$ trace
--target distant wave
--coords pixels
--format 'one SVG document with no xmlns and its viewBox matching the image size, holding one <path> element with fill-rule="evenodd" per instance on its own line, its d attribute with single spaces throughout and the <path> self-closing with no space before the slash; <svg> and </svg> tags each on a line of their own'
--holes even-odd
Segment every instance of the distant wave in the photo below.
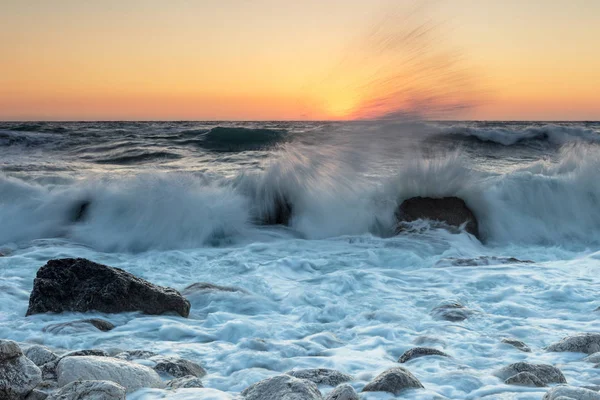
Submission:
<svg viewBox="0 0 600 400">
<path fill-rule="evenodd" d="M 201 142 L 202 147 L 216 151 L 234 151 L 253 150 L 260 149 L 272 146 L 285 140 L 287 134 L 287 130 L 256 128 L 230 127 L 216 127 L 211 129 L 203 135 Z"/>
<path fill-rule="evenodd" d="M 528 141 L 546 141 L 552 144 L 561 145 L 566 143 L 578 141 L 596 143 L 600 143 L 600 132 L 585 127 L 565 126 L 549 124 L 541 126 L 531 126 L 519 129 L 507 127 L 492 127 L 488 128 L 478 127 L 467 127 L 455 126 L 441 129 L 443 134 L 475 138 L 485 142 L 491 142 L 507 146 L 509 146 Z"/>
<path fill-rule="evenodd" d="M 182 158 L 182 156 L 173 152 L 161 151 L 147 151 L 132 150 L 113 155 L 109 157 L 99 159 L 95 159 L 94 162 L 98 164 L 136 164 L 152 162 L 163 160 L 173 160 Z"/>
</svg>

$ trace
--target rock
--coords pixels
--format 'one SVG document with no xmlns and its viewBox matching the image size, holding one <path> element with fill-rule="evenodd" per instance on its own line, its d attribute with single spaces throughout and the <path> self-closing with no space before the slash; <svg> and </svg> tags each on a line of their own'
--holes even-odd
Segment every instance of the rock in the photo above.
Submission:
<svg viewBox="0 0 600 400">
<path fill-rule="evenodd" d="M 550 345 L 547 349 L 547 351 L 554 352 L 579 352 L 589 354 L 600 352 L 600 333 L 585 333 L 566 337 L 557 343 Z"/>
<path fill-rule="evenodd" d="M 600 363 L 600 352 L 595 352 L 597 353 L 594 353 L 584 359 L 585 361 L 595 363 Z"/>
<path fill-rule="evenodd" d="M 403 390 L 415 388 L 424 388 L 420 381 L 406 369 L 402 367 L 396 367 L 385 371 L 379 375 L 372 381 L 363 388 L 363 392 L 388 392 L 397 395 L 403 391 Z"/>
<path fill-rule="evenodd" d="M 504 338 L 501 342 L 512 346 L 523 352 L 531 352 L 531 349 L 523 342 L 515 339 L 509 338 Z"/>
<path fill-rule="evenodd" d="M 158 356 L 159 355 L 155 353 L 150 351 L 142 350 L 134 350 L 130 351 L 127 351 L 119 353 L 115 356 L 115 358 L 124 359 L 122 360 L 130 361 L 138 359 L 145 360 L 143 359 L 148 359 L 152 357 Z"/>
<path fill-rule="evenodd" d="M 204 368 L 197 364 L 188 360 L 174 357 L 169 357 L 158 356 L 150 358 L 150 360 L 157 362 L 153 369 L 159 373 L 167 374 L 176 378 L 182 378 L 188 376 L 194 376 L 200 378 L 206 375 L 206 371 Z"/>
<path fill-rule="evenodd" d="M 600 306 L 598 307 L 593 311 L 597 312 L 600 311 Z"/>
<path fill-rule="evenodd" d="M 462 321 L 466 319 L 474 312 L 461 304 L 456 302 L 448 302 L 436 307 L 432 311 L 432 315 L 438 318 L 453 322 L 458 322 Z"/>
<path fill-rule="evenodd" d="M 525 362 L 518 362 L 503 368 L 495 374 L 499 377 L 505 380 L 518 374 L 524 372 L 530 373 L 540 380 L 545 385 L 552 383 L 568 383 L 560 370 L 552 365 L 542 364 L 532 364 Z"/>
<path fill-rule="evenodd" d="M 338 386 L 340 384 L 353 380 L 353 377 L 333 369 L 318 368 L 316 369 L 302 369 L 289 371 L 285 373 L 296 378 L 310 381 L 318 385 Z"/>
<path fill-rule="evenodd" d="M 184 317 L 189 315 L 190 303 L 175 290 L 171 288 L 158 286 L 135 276 L 121 269 L 110 267 L 79 258 L 52 260 L 38 270 L 34 283 L 34 287 L 29 300 L 29 307 L 27 311 L 27 316 L 39 313 L 71 311 L 84 312 L 93 310 L 108 313 L 116 313 L 132 311 L 139 311 L 149 314 L 161 314 L 174 311 Z"/>
<path fill-rule="evenodd" d="M 413 197 L 402 202 L 396 212 L 396 217 L 401 225 L 404 222 L 410 222 L 421 219 L 436 221 L 441 222 L 453 227 L 459 227 L 465 223 L 465 231 L 479 238 L 478 223 L 475 216 L 462 199 L 455 197 L 434 198 L 424 197 Z"/>
<path fill-rule="evenodd" d="M 359 400 L 359 397 L 353 387 L 348 384 L 343 384 L 338 386 L 331 392 L 330 392 L 326 398 L 326 400 Z"/>
<path fill-rule="evenodd" d="M 43 328 L 43 332 L 55 333 L 53 334 L 63 333 L 63 331 L 71 331 L 86 330 L 90 327 L 93 327 L 101 331 L 109 331 L 115 328 L 113 324 L 105 320 L 93 318 L 94 319 L 87 319 L 55 324 L 51 324 Z"/>
<path fill-rule="evenodd" d="M 38 366 L 43 366 L 43 365 L 56 360 L 59 358 L 56 354 L 44 346 L 39 345 L 35 345 L 25 350 L 25 356 L 31 360 Z"/>
<path fill-rule="evenodd" d="M 64 386 L 57 392 L 49 396 L 46 400 L 120 400 L 126 400 L 126 389 L 117 383 L 105 380 L 82 380 L 72 382 Z"/>
<path fill-rule="evenodd" d="M 421 347 L 417 347 L 407 351 L 399 358 L 398 363 L 404 363 L 415 358 L 432 355 L 436 356 L 451 357 L 442 351 L 438 350 L 434 348 Z"/>
<path fill-rule="evenodd" d="M 544 395 L 543 400 L 600 400 L 600 394 L 596 392 L 583 388 L 574 387 L 568 386 L 558 386 L 551 389 Z"/>
<path fill-rule="evenodd" d="M 144 387 L 153 388 L 159 388 L 163 386 L 160 378 L 154 370 L 145 366 L 109 357 L 87 356 L 80 356 L 76 357 L 68 357 L 64 358 L 58 363 L 57 372 L 59 386 L 64 386 L 72 382 L 83 380 L 106 380 L 117 383 L 125 388 L 128 393 Z"/>
<path fill-rule="evenodd" d="M 295 378 L 289 375 L 280 375 L 257 382 L 245 389 L 241 394 L 245 400 L 322 400 L 322 396 L 315 383 L 309 381 Z"/>
<path fill-rule="evenodd" d="M 57 380 L 56 369 L 61 359 L 68 357 L 91 356 L 107 357 L 110 355 L 108 353 L 102 350 L 92 349 L 87 350 L 81 350 L 68 352 L 64 354 L 57 359 L 53 361 L 49 362 L 41 366 L 43 380 Z"/>
<path fill-rule="evenodd" d="M 48 398 L 49 394 L 41 390 L 35 389 L 33 389 L 25 398 L 25 400 L 44 400 Z"/>
<path fill-rule="evenodd" d="M 25 398 L 42 380 L 42 375 L 40 369 L 30 360 L 24 356 L 20 348 L 16 342 L 8 340 L 0 340 L 0 399 L 5 400 L 17 400 Z"/>
<path fill-rule="evenodd" d="M 167 383 L 166 387 L 171 389 L 188 388 L 204 388 L 202 381 L 198 378 L 194 376 L 185 376 L 187 377 L 177 378 L 173 379 Z"/>
<path fill-rule="evenodd" d="M 511 385 L 527 386 L 538 387 L 545 387 L 546 385 L 535 375 L 529 372 L 521 372 L 505 380 L 505 383 Z"/>
<path fill-rule="evenodd" d="M 183 295 L 189 295 L 198 293 L 211 292 L 238 292 L 248 294 L 246 290 L 239 288 L 231 286 L 222 286 L 209 283 L 205 282 L 197 282 L 186 287 L 182 292 Z"/>
<path fill-rule="evenodd" d="M 442 259 L 436 263 L 436 267 L 441 267 L 456 266 L 460 267 L 477 266 L 484 266 L 504 264 L 529 264 L 534 262 L 530 260 L 522 260 L 512 257 L 481 256 L 474 258 L 460 258 L 450 257 Z"/>
</svg>

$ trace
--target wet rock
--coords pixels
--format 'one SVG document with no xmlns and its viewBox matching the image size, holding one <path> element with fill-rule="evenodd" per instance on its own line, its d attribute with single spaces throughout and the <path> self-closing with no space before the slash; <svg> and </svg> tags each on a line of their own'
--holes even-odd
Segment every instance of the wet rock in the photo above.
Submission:
<svg viewBox="0 0 600 400">
<path fill-rule="evenodd" d="M 53 334 L 65 333 L 65 331 L 77 331 L 86 330 L 93 327 L 101 331 L 109 331 L 115 328 L 113 324 L 105 320 L 99 319 L 93 318 L 95 319 L 87 319 L 55 324 L 51 324 L 43 328 L 43 332 L 55 333 Z"/>
<path fill-rule="evenodd" d="M 402 367 L 396 367 L 385 371 L 376 377 L 363 388 L 363 392 L 388 392 L 397 395 L 407 389 L 420 388 L 424 388 L 420 381 L 406 369 Z"/>
<path fill-rule="evenodd" d="M 463 200 L 456 197 L 433 198 L 425 197 L 413 197 L 402 202 L 396 213 L 396 217 L 400 224 L 399 230 L 402 230 L 402 222 L 410 222 L 421 219 L 441 222 L 453 227 L 459 227 L 466 223 L 465 230 L 474 236 L 479 237 L 478 224 L 476 217 Z"/>
<path fill-rule="evenodd" d="M 531 352 L 531 349 L 523 342 L 515 339 L 509 338 L 504 338 L 501 342 L 512 346 L 523 352 Z"/>
<path fill-rule="evenodd" d="M 436 307 L 432 310 L 432 315 L 437 318 L 442 319 L 453 322 L 458 322 L 462 321 L 466 319 L 474 312 L 461 304 L 457 302 L 448 302 L 440 305 Z"/>
<path fill-rule="evenodd" d="M 505 380 L 505 383 L 511 385 L 527 386 L 536 387 L 545 387 L 546 385 L 535 375 L 529 372 L 521 372 Z"/>
<path fill-rule="evenodd" d="M 310 381 L 318 385 L 336 386 L 343 383 L 353 380 L 353 377 L 336 370 L 321 368 L 317 368 L 315 369 L 302 369 L 289 371 L 285 373 L 296 378 Z"/>
<path fill-rule="evenodd" d="M 190 388 L 204 388 L 203 384 L 199 377 L 192 376 L 184 376 L 186 377 L 172 379 L 167 383 L 166 387 L 171 389 Z"/>
<path fill-rule="evenodd" d="M 25 356 L 31 360 L 38 366 L 42 366 L 47 363 L 57 360 L 59 357 L 53 352 L 45 346 L 38 345 L 34 345 L 29 348 L 25 351 Z"/>
<path fill-rule="evenodd" d="M 331 392 L 330 392 L 326 398 L 326 400 L 359 400 L 359 396 L 351 385 L 347 384 L 343 384 L 338 386 Z"/>
<path fill-rule="evenodd" d="M 558 386 L 551 389 L 544 395 L 543 400 L 600 400 L 600 394 L 596 392 L 583 388 L 574 387 L 568 386 Z"/>
<path fill-rule="evenodd" d="M 23 399 L 42 381 L 42 375 L 40 369 L 30 360 L 24 356 L 20 348 L 16 342 L 8 340 L 0 340 L 0 399 L 15 400 Z"/>
<path fill-rule="evenodd" d="M 199 365 L 191 361 L 175 357 L 170 357 L 156 356 L 149 359 L 156 362 L 154 370 L 162 374 L 166 374 L 176 378 L 182 378 L 188 376 L 194 376 L 200 378 L 206 375 L 206 370 Z"/>
<path fill-rule="evenodd" d="M 312 382 L 306 380 L 298 379 L 286 374 L 277 376 L 260 381 L 246 388 L 241 394 L 245 400 L 322 400 L 322 396 L 316 385 Z"/>
<path fill-rule="evenodd" d="M 457 258 L 451 257 L 445 258 L 436 263 L 436 267 L 457 266 L 461 267 L 474 266 L 484 266 L 504 264 L 528 264 L 533 263 L 533 261 L 527 260 L 522 260 L 512 257 L 481 256 L 474 258 Z"/>
<path fill-rule="evenodd" d="M 552 365 L 542 364 L 533 364 L 525 362 L 518 362 L 503 368 L 495 374 L 498 377 L 505 380 L 518 374 L 524 372 L 530 373 L 540 380 L 545 385 L 552 383 L 567 383 L 566 379 L 560 370 Z"/>
<path fill-rule="evenodd" d="M 87 356 L 65 357 L 58 363 L 57 372 L 59 386 L 64 386 L 72 382 L 84 380 L 106 380 L 117 383 L 126 388 L 127 394 L 143 387 L 152 388 L 159 388 L 163 386 L 160 378 L 154 370 L 145 366 L 109 357 Z"/>
<path fill-rule="evenodd" d="M 152 357 L 158 356 L 159 355 L 155 353 L 150 351 L 142 350 L 134 350 L 130 351 L 127 351 L 119 353 L 115 356 L 115 358 L 124 359 L 122 360 L 130 361 L 138 359 L 139 360 L 143 360 L 148 359 Z"/>
<path fill-rule="evenodd" d="M 38 389 L 33 389 L 25 398 L 25 400 L 45 400 L 47 399 L 49 395 L 48 393 Z"/>
<path fill-rule="evenodd" d="M 225 286 L 217 285 L 205 282 L 197 282 L 186 287 L 182 292 L 183 295 L 188 295 L 200 293 L 221 292 L 238 292 L 248 294 L 246 290 L 236 287 L 230 286 Z"/>
<path fill-rule="evenodd" d="M 120 269 L 110 267 L 79 258 L 52 260 L 38 270 L 34 283 L 34 287 L 29 300 L 28 316 L 39 313 L 71 311 L 84 312 L 92 310 L 109 313 L 115 313 L 131 311 L 139 311 L 149 314 L 161 314 L 169 312 L 175 312 L 184 317 L 189 315 L 190 303 L 174 289 L 155 285 Z"/>
<path fill-rule="evenodd" d="M 547 347 L 547 351 L 554 352 L 579 352 L 589 354 L 600 352 L 600 333 L 585 333 L 566 337 L 560 341 Z"/>
<path fill-rule="evenodd" d="M 87 350 L 81 350 L 68 352 L 62 355 L 57 359 L 42 365 L 41 367 L 43 379 L 51 381 L 57 379 L 56 373 L 56 369 L 61 359 L 69 357 L 90 356 L 108 357 L 110 355 L 108 353 L 102 350 L 92 349 Z"/>
<path fill-rule="evenodd" d="M 57 392 L 49 396 L 46 400 L 81 400 L 85 399 L 96 400 L 125 400 L 126 396 L 126 389 L 117 383 L 105 380 L 83 380 L 81 381 L 75 381 L 68 384 L 63 387 Z"/>
<path fill-rule="evenodd" d="M 400 363 L 405 363 L 410 360 L 421 357 L 428 356 L 436 356 L 451 357 L 444 352 L 434 348 L 420 347 L 415 348 L 411 349 L 402 354 L 398 361 Z"/>
<path fill-rule="evenodd" d="M 584 359 L 585 361 L 595 363 L 600 363 L 600 352 L 595 352 L 597 353 L 594 353 Z"/>
</svg>

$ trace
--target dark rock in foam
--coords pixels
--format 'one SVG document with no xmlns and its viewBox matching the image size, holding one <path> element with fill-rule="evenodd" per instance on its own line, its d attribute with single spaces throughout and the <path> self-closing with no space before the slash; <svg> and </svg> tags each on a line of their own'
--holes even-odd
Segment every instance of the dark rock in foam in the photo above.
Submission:
<svg viewBox="0 0 600 400">
<path fill-rule="evenodd" d="M 155 285 L 118 268 L 114 268 L 80 258 L 51 260 L 38 270 L 29 302 L 27 316 L 39 313 L 73 311 L 81 312 L 96 311 L 111 313 L 134 311 L 140 311 L 149 314 L 161 314 L 169 312 L 174 312 L 184 317 L 189 315 L 190 303 L 175 289 Z"/>
<path fill-rule="evenodd" d="M 459 227 L 465 223 L 465 230 L 474 236 L 479 237 L 478 221 L 473 213 L 462 199 L 455 197 L 432 198 L 426 197 L 413 197 L 402 202 L 396 212 L 396 217 L 400 224 L 397 230 L 402 230 L 402 222 L 410 222 L 421 219 L 441 222 L 453 227 Z"/>
<path fill-rule="evenodd" d="M 449 355 L 444 352 L 434 348 L 421 347 L 417 347 L 411 349 L 407 351 L 399 358 L 398 363 L 405 363 L 413 359 L 426 356 L 438 356 L 449 357 Z"/>
<path fill-rule="evenodd" d="M 420 381 L 406 369 L 401 367 L 397 367 L 385 371 L 376 377 L 363 388 L 363 392 L 388 392 L 398 396 L 403 390 L 412 389 L 424 388 Z"/>
<path fill-rule="evenodd" d="M 561 341 L 549 346 L 547 350 L 551 352 L 579 352 L 589 354 L 600 352 L 600 333 L 583 333 L 563 338 Z"/>
</svg>

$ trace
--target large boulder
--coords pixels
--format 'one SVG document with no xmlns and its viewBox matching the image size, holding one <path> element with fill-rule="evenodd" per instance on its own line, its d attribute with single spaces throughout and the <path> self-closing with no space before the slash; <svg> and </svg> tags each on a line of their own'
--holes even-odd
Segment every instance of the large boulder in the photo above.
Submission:
<svg viewBox="0 0 600 400">
<path fill-rule="evenodd" d="M 314 369 L 308 369 L 292 370 L 285 373 L 299 379 L 304 379 L 312 382 L 318 385 L 336 386 L 343 383 L 353 380 L 353 377 L 349 375 L 336 370 L 323 368 L 318 368 Z"/>
<path fill-rule="evenodd" d="M 75 381 L 68 384 L 46 398 L 46 400 L 124 400 L 126 399 L 126 391 L 124 387 L 114 382 L 103 380 L 83 380 L 81 381 Z"/>
<path fill-rule="evenodd" d="M 359 400 L 359 396 L 351 385 L 347 384 L 343 384 L 338 386 L 331 392 L 330 392 L 326 398 L 326 400 Z"/>
<path fill-rule="evenodd" d="M 46 347 L 39 345 L 35 345 L 28 348 L 25 352 L 25 356 L 32 361 L 38 366 L 43 366 L 43 365 L 56 360 L 59 358 L 56 354 Z"/>
<path fill-rule="evenodd" d="M 132 311 L 139 311 L 149 314 L 161 314 L 169 312 L 174 312 L 184 317 L 189 316 L 190 304 L 179 292 L 171 288 L 158 286 L 118 268 L 114 268 L 79 258 L 51 260 L 38 270 L 29 302 L 29 307 L 26 315 L 50 312 L 74 311 L 78 312 L 95 311 L 110 313 L 116 313 Z"/>
<path fill-rule="evenodd" d="M 241 394 L 245 400 L 322 400 L 322 396 L 316 385 L 312 382 L 306 380 L 298 379 L 286 374 L 277 376 L 260 381 L 246 388 Z"/>
<path fill-rule="evenodd" d="M 543 400 L 600 400 L 600 393 L 587 389 L 583 388 L 567 386 L 558 386 L 551 389 L 544 395 Z"/>
<path fill-rule="evenodd" d="M 388 392 L 397 395 L 407 389 L 413 389 L 424 388 L 420 381 L 406 369 L 401 367 L 396 367 L 385 371 L 376 377 L 363 388 L 363 392 Z"/>
<path fill-rule="evenodd" d="M 592 354 L 600 351 L 600 333 L 584 333 L 563 338 L 562 340 L 550 346 L 546 349 L 551 352 L 579 352 L 588 354 Z"/>
<path fill-rule="evenodd" d="M 553 383 L 567 383 L 566 379 L 560 370 L 552 365 L 542 364 L 533 364 L 525 362 L 518 362 L 503 368 L 495 374 L 500 378 L 506 380 L 515 377 L 515 375 L 526 372 L 534 376 L 545 385 Z"/>
<path fill-rule="evenodd" d="M 428 197 L 414 197 L 403 201 L 396 212 L 396 217 L 400 224 L 398 229 L 402 231 L 402 223 L 406 222 L 410 222 L 421 219 L 441 222 L 452 227 L 459 227 L 465 224 L 465 231 L 479 238 L 479 232 L 477 219 L 473 213 L 462 199 L 455 197 L 432 198 Z"/>
<path fill-rule="evenodd" d="M 103 350 L 95 349 L 88 349 L 86 350 L 80 350 L 68 352 L 62 355 L 56 359 L 52 361 L 46 363 L 41 366 L 42 375 L 44 380 L 49 381 L 54 381 L 57 379 L 57 375 L 56 370 L 59 363 L 62 359 L 70 357 L 90 356 L 107 357 L 110 355 Z"/>
<path fill-rule="evenodd" d="M 0 400 L 19 400 L 24 398 L 42 381 L 42 375 L 40 369 L 30 360 L 24 356 L 20 348 L 16 342 L 8 340 L 0 340 Z"/>
<path fill-rule="evenodd" d="M 444 352 L 434 348 L 422 347 L 417 347 L 409 350 L 402 354 L 398 361 L 400 363 L 405 363 L 413 359 L 426 356 L 436 356 L 449 357 L 449 355 Z"/>
<path fill-rule="evenodd" d="M 58 384 L 62 387 L 72 382 L 83 380 L 106 380 L 117 383 L 125 388 L 128 393 L 145 387 L 152 388 L 161 388 L 163 385 L 161 379 L 155 371 L 148 367 L 126 361 L 108 357 L 88 356 L 80 356 L 63 358 L 59 363 L 57 369 Z"/>
</svg>

